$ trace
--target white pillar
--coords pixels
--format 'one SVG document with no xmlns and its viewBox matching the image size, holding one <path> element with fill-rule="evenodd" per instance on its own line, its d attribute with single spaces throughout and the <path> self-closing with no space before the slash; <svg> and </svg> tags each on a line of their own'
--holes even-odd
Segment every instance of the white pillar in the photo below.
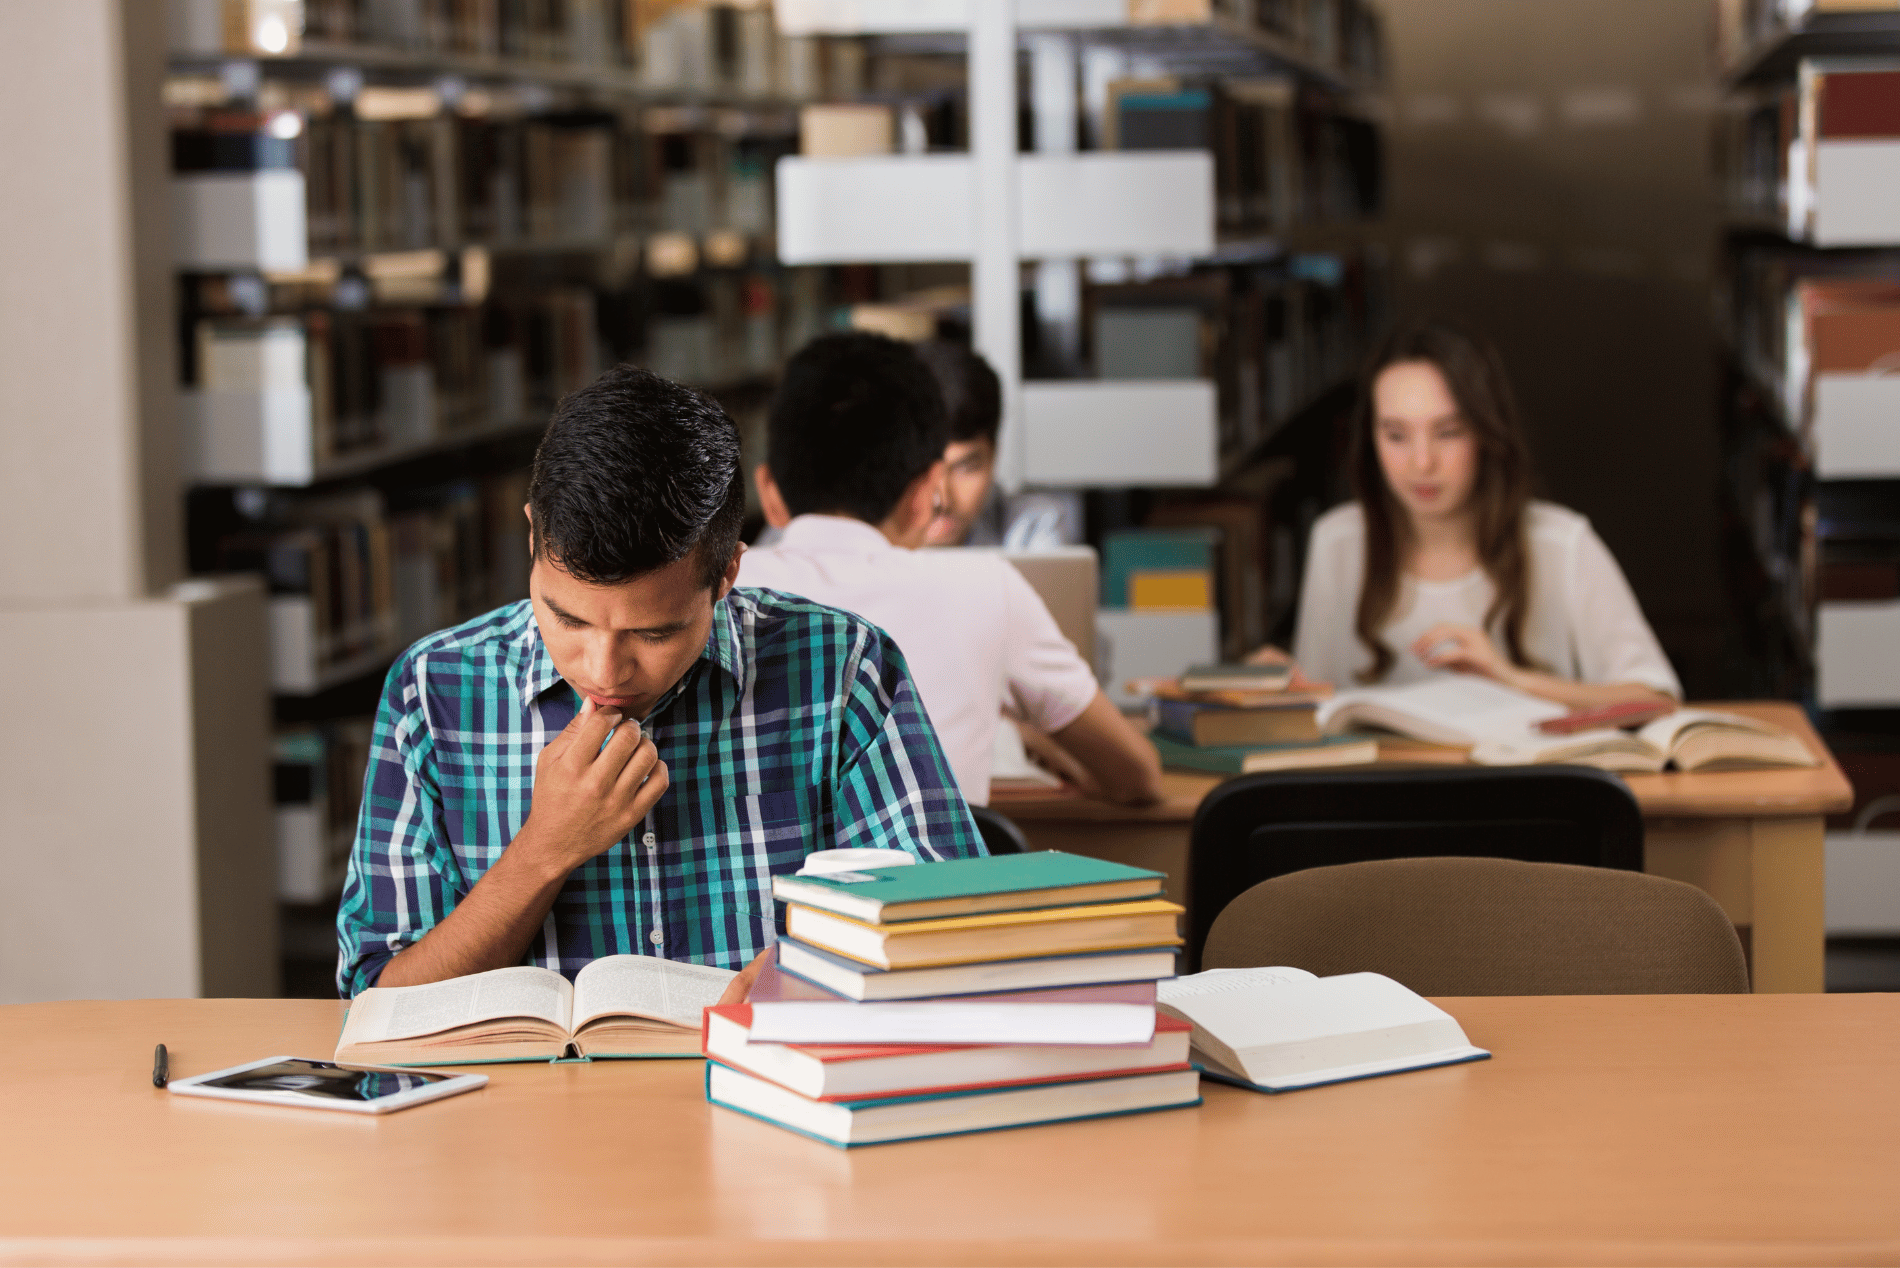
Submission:
<svg viewBox="0 0 1900 1268">
<path fill-rule="evenodd" d="M 1015 189 L 1017 145 L 1016 43 L 1013 0 L 972 0 L 972 19 L 968 49 L 971 157 L 974 170 L 976 250 L 971 272 L 974 345 L 996 370 L 1003 387 L 1003 421 L 999 447 L 998 476 L 1005 490 L 1020 486 L 1024 462 L 1020 351 L 1020 267 Z"/>
<path fill-rule="evenodd" d="M 1065 35 L 1043 34 L 1031 39 L 1031 88 L 1035 149 L 1044 154 L 1070 154 L 1076 149 L 1078 114 L 1078 64 L 1074 41 Z M 1073 258 L 1045 258 L 1036 265 L 1035 302 L 1039 339 L 1065 371 L 1079 361 L 1081 292 L 1079 262 Z"/>
</svg>

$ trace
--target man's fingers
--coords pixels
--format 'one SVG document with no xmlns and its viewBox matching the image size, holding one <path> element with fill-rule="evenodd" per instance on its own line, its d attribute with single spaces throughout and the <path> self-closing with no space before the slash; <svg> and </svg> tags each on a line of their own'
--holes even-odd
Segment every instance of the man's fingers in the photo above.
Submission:
<svg viewBox="0 0 1900 1268">
<path fill-rule="evenodd" d="M 577 715 L 578 725 L 569 737 L 567 753 L 572 764 L 579 768 L 585 768 L 595 761 L 610 732 L 622 723 L 624 717 L 619 710 L 611 708 L 593 709 L 584 720 Z"/>
<path fill-rule="evenodd" d="M 601 781 L 601 788 L 613 787 L 632 755 L 644 744 L 649 749 L 652 745 L 646 740 L 638 723 L 628 719 L 622 721 L 598 748 L 592 760 L 592 774 Z"/>
<path fill-rule="evenodd" d="M 670 784 L 670 776 L 665 763 L 658 760 L 656 752 L 649 766 L 642 761 L 642 774 L 630 775 L 635 769 L 635 762 L 630 762 L 628 771 L 623 771 L 622 781 L 630 781 L 629 788 L 634 790 L 630 811 L 634 822 L 643 819 L 665 793 Z M 634 761 L 639 762 L 642 755 L 637 753 Z M 652 752 L 649 744 L 642 752 Z"/>
</svg>

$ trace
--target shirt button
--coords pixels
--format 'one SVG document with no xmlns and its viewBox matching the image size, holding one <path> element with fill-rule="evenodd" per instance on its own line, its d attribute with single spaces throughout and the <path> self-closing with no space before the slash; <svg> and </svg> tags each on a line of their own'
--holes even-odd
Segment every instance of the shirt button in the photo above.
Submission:
<svg viewBox="0 0 1900 1268">
<path fill-rule="evenodd" d="M 650 848 L 657 844 L 657 836 L 655 832 L 647 831 L 641 836 L 642 844 Z"/>
<path fill-rule="evenodd" d="M 662 931 L 657 928 L 649 932 L 649 940 L 653 945 L 658 946 L 664 944 L 664 935 Z"/>
</svg>

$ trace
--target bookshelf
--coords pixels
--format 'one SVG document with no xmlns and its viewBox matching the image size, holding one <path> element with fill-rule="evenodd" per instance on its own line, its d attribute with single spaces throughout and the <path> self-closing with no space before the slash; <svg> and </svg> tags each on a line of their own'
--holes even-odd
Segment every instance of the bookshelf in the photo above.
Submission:
<svg viewBox="0 0 1900 1268">
<path fill-rule="evenodd" d="M 1852 777 L 1862 807 L 1900 791 L 1900 675 L 1892 653 L 1900 641 L 1900 367 L 1900 4 L 1754 2 L 1725 4 L 1716 42 L 1728 98 L 1715 141 L 1728 222 L 1716 312 L 1726 350 L 1723 499 L 1736 636 L 1735 661 L 1752 669 L 1734 684 L 1738 695 L 1777 694 L 1804 700 Z M 1829 892 L 1892 893 L 1897 878 L 1891 860 L 1853 836 L 1829 835 Z M 1881 912 L 1888 934 L 1900 928 L 1900 916 Z"/>
<path fill-rule="evenodd" d="M 1383 314 L 1381 263 L 1365 232 L 1382 204 L 1378 17 L 1364 4 L 1103 3 L 1099 0 L 1022 0 L 1013 6 L 942 0 L 779 0 L 777 17 L 786 33 L 864 38 L 874 68 L 882 57 L 964 58 L 967 66 L 967 147 L 953 129 L 893 152 L 805 152 L 778 160 L 777 248 L 784 263 L 956 262 L 970 267 L 973 342 L 1004 379 L 1005 415 L 998 474 L 1006 489 L 1069 491 L 1089 506 L 1089 536 L 1138 524 L 1153 509 L 1192 519 L 1192 501 L 1213 502 L 1236 551 L 1264 570 L 1273 552 L 1297 568 L 1298 548 L 1256 548 L 1272 532 L 1265 523 L 1237 533 L 1231 504 L 1264 497 L 1261 474 L 1313 446 L 1281 435 L 1288 426 L 1324 428 Z M 1290 608 L 1297 581 L 1229 595 L 1220 641 L 1230 653 L 1261 639 Z M 893 88 L 882 99 L 895 113 L 924 108 Z M 1029 71 L 1021 103 L 1013 69 L 1021 53 Z M 1143 637 L 1119 627 L 1113 643 L 1131 646 Z M 1199 625 L 1192 660 L 1209 654 Z"/>
<path fill-rule="evenodd" d="M 173 0 L 162 98 L 171 135 L 177 387 L 187 563 L 193 574 L 262 574 L 266 665 L 276 722 L 274 778 L 285 970 L 293 992 L 326 992 L 327 928 L 355 814 L 377 684 L 399 650 L 422 635 L 526 594 L 525 468 L 554 403 L 616 361 L 632 360 L 717 394 L 744 426 L 761 410 L 783 352 L 823 328 L 836 280 L 827 272 L 781 265 L 772 235 L 773 161 L 796 144 L 797 103 L 816 94 L 861 91 L 850 49 L 777 35 L 767 6 L 570 1 L 557 6 L 420 0 Z"/>
</svg>

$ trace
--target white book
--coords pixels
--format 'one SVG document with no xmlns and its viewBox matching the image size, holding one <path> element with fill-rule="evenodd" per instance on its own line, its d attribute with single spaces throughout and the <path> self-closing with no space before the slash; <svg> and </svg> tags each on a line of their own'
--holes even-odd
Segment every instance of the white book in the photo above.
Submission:
<svg viewBox="0 0 1900 1268">
<path fill-rule="evenodd" d="M 1356 973 L 1323 978 L 1292 967 L 1211 970 L 1158 984 L 1158 1006 L 1161 1012 L 1191 1023 L 1193 1057 L 1213 1077 L 1264 1091 L 1279 1092 L 1487 1058 L 1492 1054 L 1471 1045 L 1456 1019 L 1394 980 L 1375 973 Z"/>
<path fill-rule="evenodd" d="M 1518 742 L 1536 735 L 1535 724 L 1567 714 L 1566 706 L 1519 692 L 1487 678 L 1468 674 L 1444 673 L 1421 682 L 1401 686 L 1364 688 L 1340 692 L 1318 706 L 1317 719 L 1324 734 L 1340 734 L 1356 724 L 1377 726 L 1428 742 L 1468 748 L 1483 741 Z"/>
</svg>

